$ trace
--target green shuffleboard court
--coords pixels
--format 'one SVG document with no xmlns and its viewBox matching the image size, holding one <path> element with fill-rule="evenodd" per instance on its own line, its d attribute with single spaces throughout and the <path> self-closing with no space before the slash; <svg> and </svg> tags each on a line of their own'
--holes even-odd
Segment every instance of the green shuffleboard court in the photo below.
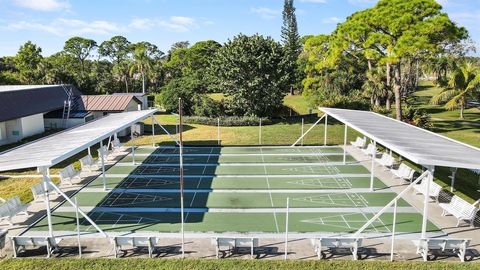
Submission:
<svg viewBox="0 0 480 270">
<path fill-rule="evenodd" d="M 398 195 L 377 177 L 371 179 L 370 170 L 347 153 L 345 159 L 342 147 L 286 147 L 185 147 L 183 155 L 185 231 L 191 233 L 233 233 L 285 233 L 286 203 L 289 199 L 289 232 L 320 234 L 325 233 L 353 233 Z M 101 228 L 108 232 L 158 232 L 179 233 L 181 224 L 180 167 L 179 148 L 171 147 L 140 147 L 135 149 L 135 157 L 130 153 L 108 169 L 104 177 L 100 176 L 92 181 L 75 195 L 81 209 Z M 399 199 L 396 232 L 404 234 L 418 233 L 421 229 L 422 215 L 405 200 Z M 76 231 L 75 209 L 65 202 L 53 211 L 52 218 L 54 231 L 71 232 Z M 392 231 L 393 209 L 389 209 L 367 229 L 366 233 L 388 233 Z M 48 232 L 47 221 L 45 217 L 29 229 L 34 232 Z M 80 231 L 85 232 L 95 232 L 95 228 L 80 216 Z M 428 222 L 428 232 L 440 233 L 436 226 Z"/>
<path fill-rule="evenodd" d="M 209 189 L 213 190 L 218 189 L 248 190 L 251 189 L 282 189 L 293 190 L 297 189 L 304 190 L 314 189 L 318 190 L 323 189 L 339 189 L 370 188 L 370 177 L 354 176 L 341 176 L 335 177 L 331 176 L 315 177 L 302 176 L 298 177 L 295 176 L 283 177 L 260 176 L 262 177 L 188 177 L 184 178 L 184 188 L 190 190 L 203 189 L 201 190 Z M 121 189 L 149 189 L 153 190 L 172 189 L 178 190 L 180 187 L 180 179 L 177 177 L 147 176 L 130 176 L 126 177 L 106 177 L 106 185 L 108 189 L 118 188 Z M 89 188 L 103 188 L 103 178 L 97 178 L 94 182 L 89 185 Z M 380 179 L 374 178 L 374 188 L 380 189 L 387 187 Z"/>
</svg>

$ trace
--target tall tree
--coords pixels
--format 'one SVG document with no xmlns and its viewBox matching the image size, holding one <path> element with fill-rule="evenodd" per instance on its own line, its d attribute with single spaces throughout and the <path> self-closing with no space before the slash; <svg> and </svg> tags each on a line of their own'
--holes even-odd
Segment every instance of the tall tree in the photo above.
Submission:
<svg viewBox="0 0 480 270">
<path fill-rule="evenodd" d="M 230 108 L 235 115 L 270 116 L 274 114 L 282 105 L 283 98 L 287 80 L 287 75 L 284 67 L 285 57 L 281 45 L 276 42 L 271 38 L 266 38 L 260 35 L 247 36 L 240 34 L 232 40 L 227 42 L 223 47 L 218 50 L 217 55 L 211 66 L 212 72 L 215 76 L 218 85 L 228 97 Z"/>
<path fill-rule="evenodd" d="M 85 72 L 85 62 L 91 54 L 93 50 L 97 47 L 97 43 L 93 40 L 80 37 L 72 37 L 65 42 L 64 49 L 65 52 L 75 57 L 78 61 L 80 65 L 82 76 Z"/>
<path fill-rule="evenodd" d="M 121 36 L 114 36 L 109 40 L 102 42 L 99 48 L 99 52 L 101 56 L 107 57 L 111 59 L 113 63 L 113 73 L 122 80 L 125 84 L 125 90 L 128 94 L 128 76 L 129 78 L 128 61 L 129 55 L 131 52 L 131 44 L 125 37 Z"/>
<path fill-rule="evenodd" d="M 30 84 L 34 83 L 38 83 L 39 78 L 38 77 L 38 67 L 41 62 L 43 58 L 41 54 L 42 53 L 42 49 L 28 40 L 24 45 L 20 46 L 19 50 L 14 58 L 15 66 L 18 70 L 20 74 L 20 79 L 25 83 Z"/>
<path fill-rule="evenodd" d="M 301 52 L 302 45 L 298 31 L 298 27 L 295 13 L 294 0 L 284 0 L 283 19 L 283 25 L 281 31 L 281 37 L 282 41 L 285 51 L 286 63 L 286 67 L 288 74 L 288 82 L 291 94 L 293 94 L 293 87 L 298 84 L 299 77 L 297 65 L 297 61 Z"/>
<path fill-rule="evenodd" d="M 463 66 L 457 68 L 453 73 L 448 83 L 448 87 L 444 88 L 440 93 L 431 98 L 431 104 L 437 105 L 445 103 L 445 108 L 449 110 L 460 109 L 460 119 L 464 119 L 464 111 L 468 97 L 472 97 L 480 94 L 480 71 L 470 63 L 468 63 Z"/>
<path fill-rule="evenodd" d="M 154 62 L 154 60 L 160 58 L 164 54 L 155 45 L 148 42 L 140 42 L 138 43 L 132 44 L 133 54 L 133 61 L 130 67 L 130 74 L 131 76 L 136 73 L 141 75 L 142 81 L 142 93 L 146 93 L 146 81 L 148 74 L 152 69 Z"/>
</svg>

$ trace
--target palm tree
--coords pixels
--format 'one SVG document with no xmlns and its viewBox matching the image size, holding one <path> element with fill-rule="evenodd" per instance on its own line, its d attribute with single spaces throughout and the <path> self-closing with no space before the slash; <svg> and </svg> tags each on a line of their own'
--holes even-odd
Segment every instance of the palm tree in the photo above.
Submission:
<svg viewBox="0 0 480 270">
<path fill-rule="evenodd" d="M 480 88 L 480 74 L 476 68 L 470 63 L 464 65 L 455 69 L 448 83 L 448 87 L 444 88 L 440 93 L 432 97 L 431 104 L 435 105 L 444 104 L 445 102 L 445 108 L 448 110 L 460 109 L 460 119 L 464 119 L 464 110 L 466 106 L 467 98 L 473 95 L 476 90 L 477 92 Z"/>
<path fill-rule="evenodd" d="M 366 76 L 367 80 L 364 83 L 362 87 L 365 92 L 365 95 L 370 98 L 371 105 L 380 106 L 380 102 L 382 98 L 386 98 L 388 93 L 387 92 L 386 82 L 385 79 L 385 75 L 382 69 L 378 68 L 378 70 L 371 70 L 367 71 Z"/>
<path fill-rule="evenodd" d="M 145 93 L 145 89 L 146 77 L 147 72 L 152 69 L 152 60 L 148 52 L 148 48 L 147 47 L 144 43 L 140 42 L 140 43 L 135 44 L 133 54 L 133 61 L 130 67 L 130 76 L 133 76 L 134 73 L 138 73 L 141 75 L 142 79 L 142 93 Z"/>
</svg>

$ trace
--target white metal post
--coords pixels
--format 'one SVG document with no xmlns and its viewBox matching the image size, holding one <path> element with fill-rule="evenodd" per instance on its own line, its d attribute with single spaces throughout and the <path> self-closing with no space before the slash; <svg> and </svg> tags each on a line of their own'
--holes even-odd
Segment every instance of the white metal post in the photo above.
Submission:
<svg viewBox="0 0 480 270">
<path fill-rule="evenodd" d="M 390 260 L 393 261 L 394 251 L 394 244 L 395 238 L 396 224 L 397 206 L 398 200 L 395 200 L 394 206 L 393 219 L 392 231 L 391 248 L 391 253 Z"/>
<path fill-rule="evenodd" d="M 91 155 L 91 149 L 92 148 L 88 147 L 88 155 L 92 156 Z"/>
<path fill-rule="evenodd" d="M 151 119 L 152 117 L 151 121 L 152 119 L 152 147 L 155 147 L 155 127 L 154 123 L 155 123 L 154 119 L 154 115 L 152 113 Z"/>
<path fill-rule="evenodd" d="M 259 145 L 262 145 L 262 120 L 260 117 L 259 124 Z"/>
<path fill-rule="evenodd" d="M 324 146 L 328 145 L 327 144 L 327 136 L 328 120 L 328 114 L 325 114 L 324 135 Z"/>
<path fill-rule="evenodd" d="M 220 120 L 221 119 L 217 118 L 217 142 L 219 146 L 221 143 L 220 128 Z"/>
<path fill-rule="evenodd" d="M 80 226 L 78 210 L 78 204 L 76 196 L 74 199 L 75 205 L 76 222 L 77 232 L 77 236 L 79 252 L 79 258 L 83 257 L 82 256 L 81 242 L 80 239 L 81 238 L 80 233 Z"/>
<path fill-rule="evenodd" d="M 106 184 L 105 167 L 105 162 L 104 157 L 106 153 L 104 151 L 103 145 L 103 141 L 100 141 L 100 150 L 99 150 L 101 162 L 102 175 L 103 189 L 105 192 L 106 190 Z"/>
<path fill-rule="evenodd" d="M 131 129 L 131 133 L 130 135 L 132 144 L 131 148 L 132 158 L 132 164 L 135 165 L 135 150 L 133 141 L 134 137 L 133 130 L 133 125 L 129 128 Z"/>
<path fill-rule="evenodd" d="M 422 231 L 421 235 L 422 239 L 426 239 L 426 234 L 428 218 L 428 212 L 429 208 L 428 206 L 430 199 L 430 187 L 433 180 L 435 166 L 426 166 L 428 171 L 428 175 L 427 178 L 423 181 L 427 181 L 426 190 L 424 198 L 424 206 L 422 224 Z"/>
<path fill-rule="evenodd" d="M 371 155 L 372 153 L 371 166 L 371 173 L 370 186 L 370 190 L 373 191 L 374 189 L 374 175 L 375 161 L 377 149 L 376 146 L 376 141 L 373 141 L 373 145 L 374 145 Z"/>
<path fill-rule="evenodd" d="M 284 257 L 285 261 L 287 259 L 288 251 L 288 237 L 289 219 L 289 197 L 287 197 L 286 212 L 286 218 L 285 240 L 285 252 Z"/>
<path fill-rule="evenodd" d="M 304 118 L 302 118 L 301 125 L 301 146 L 303 146 L 304 142 Z"/>
<path fill-rule="evenodd" d="M 451 168 L 451 171 L 452 175 L 450 176 L 451 180 L 451 186 L 450 191 L 453 192 L 455 191 L 455 182 L 457 170 L 457 168 Z"/>
<path fill-rule="evenodd" d="M 47 214 L 47 218 L 49 234 L 50 237 L 53 237 L 53 228 L 52 221 L 50 204 L 49 189 L 49 185 L 50 177 L 49 168 L 42 168 L 43 179 L 44 183 L 44 192 L 46 207 Z"/>
<path fill-rule="evenodd" d="M 179 138 L 180 144 L 179 159 L 180 173 L 179 171 L 180 177 L 180 186 L 181 208 L 181 219 L 182 249 L 182 258 L 186 257 L 185 256 L 184 237 L 184 192 L 183 165 L 183 126 L 182 121 L 183 107 L 182 100 L 183 99 L 179 98 Z"/>
<path fill-rule="evenodd" d="M 343 156 L 343 164 L 346 164 L 346 155 L 347 139 L 347 133 L 348 127 L 345 123 L 344 134 L 344 145 L 343 149 L 344 147 Z"/>
</svg>

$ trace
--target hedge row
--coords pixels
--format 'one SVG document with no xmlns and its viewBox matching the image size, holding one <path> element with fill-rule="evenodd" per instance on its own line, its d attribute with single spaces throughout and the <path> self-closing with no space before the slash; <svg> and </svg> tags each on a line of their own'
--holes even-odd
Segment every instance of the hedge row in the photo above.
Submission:
<svg viewBox="0 0 480 270">
<path fill-rule="evenodd" d="M 271 120 L 267 118 L 252 117 L 248 116 L 238 117 L 234 116 L 230 117 L 210 118 L 211 117 L 188 116 L 184 118 L 184 123 L 189 124 L 194 124 L 209 125 L 214 126 L 218 125 L 218 120 L 220 120 L 220 126 L 258 126 L 262 121 L 262 125 L 268 125 L 273 124 Z"/>
</svg>

